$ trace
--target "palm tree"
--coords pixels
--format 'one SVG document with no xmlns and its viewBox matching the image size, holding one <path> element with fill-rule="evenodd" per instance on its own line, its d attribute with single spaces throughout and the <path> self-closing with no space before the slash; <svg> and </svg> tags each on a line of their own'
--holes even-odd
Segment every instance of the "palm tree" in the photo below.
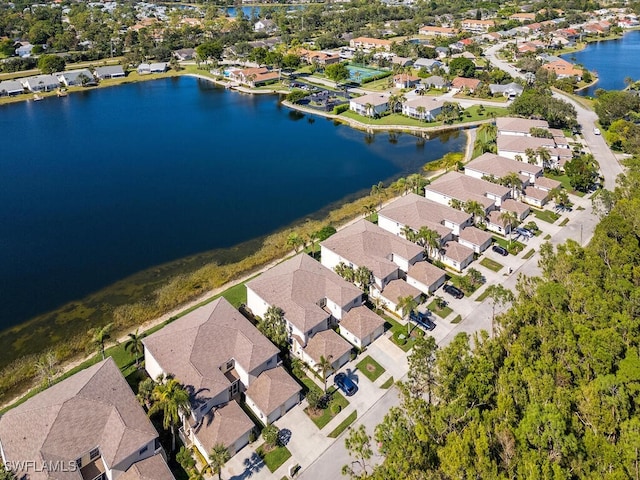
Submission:
<svg viewBox="0 0 640 480">
<path fill-rule="evenodd" d="M 426 121 L 426 117 L 425 112 L 426 114 L 426 108 L 423 106 L 418 106 L 416 109 L 417 115 L 418 113 L 418 118 Z"/>
<path fill-rule="evenodd" d="M 360 289 L 364 291 L 367 295 L 369 292 L 369 287 L 373 281 L 373 275 L 371 271 L 367 267 L 363 266 L 359 266 L 354 273 L 354 281 L 359 285 Z"/>
<path fill-rule="evenodd" d="M 511 172 L 506 175 L 500 179 L 500 183 L 505 186 L 511 188 L 511 194 L 512 198 L 516 198 L 516 192 L 522 192 L 523 183 L 521 179 L 518 174 L 514 172 Z"/>
<path fill-rule="evenodd" d="M 439 250 L 441 240 L 440 236 L 436 231 L 424 226 L 419 229 L 417 236 L 418 238 L 418 243 L 422 246 L 427 257 L 435 257 L 435 253 Z"/>
<path fill-rule="evenodd" d="M 209 462 L 211 466 L 213 473 L 218 475 L 219 480 L 222 480 L 221 471 L 226 462 L 230 460 L 231 456 L 228 449 L 221 443 L 216 443 L 209 454 Z"/>
<path fill-rule="evenodd" d="M 316 254 L 316 245 L 320 238 L 320 232 L 316 231 L 309 234 L 309 240 L 311 245 L 313 257 L 314 256 L 315 258 Z"/>
<path fill-rule="evenodd" d="M 464 205 L 464 211 L 472 216 L 473 225 L 477 225 L 477 218 L 483 219 L 485 214 L 485 210 L 483 206 L 478 202 L 474 200 L 469 200 Z"/>
<path fill-rule="evenodd" d="M 418 238 L 418 234 L 410 226 L 406 225 L 405 225 L 401 228 L 401 232 L 405 239 L 406 239 L 412 242 L 416 242 Z"/>
<path fill-rule="evenodd" d="M 373 105 L 370 103 L 366 103 L 365 108 L 365 112 L 366 116 L 373 116 Z"/>
<path fill-rule="evenodd" d="M 334 270 L 338 275 L 344 279 L 349 282 L 353 282 L 355 278 L 355 272 L 353 267 L 347 265 L 343 262 L 341 262 L 335 266 Z"/>
<path fill-rule="evenodd" d="M 140 356 L 143 352 L 142 336 L 138 332 L 139 328 L 133 333 L 129 333 L 128 336 L 129 337 L 124 346 L 124 350 L 128 351 L 130 350 L 135 359 L 136 368 L 140 368 Z"/>
<path fill-rule="evenodd" d="M 302 246 L 303 248 L 304 244 L 304 241 L 297 232 L 293 232 L 288 236 L 287 241 L 287 245 L 293 248 L 295 253 L 298 253 L 298 249 Z"/>
<path fill-rule="evenodd" d="M 172 452 L 175 451 L 176 435 L 176 427 L 181 420 L 181 417 L 189 414 L 190 401 L 188 391 L 176 379 L 169 377 L 162 383 L 157 384 L 154 388 L 152 396 L 153 405 L 148 412 L 148 417 L 160 411 L 163 411 L 163 428 L 166 430 L 170 428 L 172 436 Z"/>
<path fill-rule="evenodd" d="M 333 355 L 329 355 L 327 359 L 323 356 L 320 356 L 320 359 L 316 366 L 320 373 L 321 373 L 324 384 L 324 394 L 328 393 L 327 392 L 327 378 L 329 374 L 333 371 L 333 366 L 331 362 L 332 356 Z"/>
<path fill-rule="evenodd" d="M 537 155 L 540 159 L 542 163 L 542 167 L 546 169 L 550 168 L 551 154 L 548 149 L 547 149 L 543 147 L 539 147 L 536 151 Z"/>
<path fill-rule="evenodd" d="M 378 208 L 380 209 L 382 205 L 382 195 L 384 192 L 384 185 L 381 181 L 379 183 L 372 186 L 370 195 L 372 196 L 376 196 L 378 199 Z"/>
<path fill-rule="evenodd" d="M 461 200 L 453 198 L 452 198 L 449 203 L 449 206 L 457 210 L 462 210 L 464 205 L 464 204 Z"/>
<path fill-rule="evenodd" d="M 516 225 L 518 220 L 516 215 L 514 212 L 506 211 L 502 211 L 499 217 L 501 221 L 505 224 L 505 230 L 508 225 L 509 229 L 509 246 L 511 246 L 512 234 L 512 228 Z"/>
<path fill-rule="evenodd" d="M 367 204 L 363 206 L 364 218 L 370 217 L 376 212 L 376 208 L 374 204 Z"/>
<path fill-rule="evenodd" d="M 403 297 L 399 297 L 397 305 L 396 310 L 401 310 L 403 318 L 406 317 L 413 311 L 418 307 L 418 303 L 411 295 Z"/>
<path fill-rule="evenodd" d="M 527 158 L 528 163 L 531 164 L 538 164 L 537 160 L 536 151 L 532 148 L 526 148 L 525 150 L 525 154 Z"/>
<path fill-rule="evenodd" d="M 113 326 L 113 323 L 110 323 L 101 328 L 96 327 L 88 331 L 92 336 L 91 342 L 95 345 L 101 355 L 103 360 L 105 359 L 105 353 L 104 344 L 106 340 L 110 339 L 110 332 Z"/>
</svg>

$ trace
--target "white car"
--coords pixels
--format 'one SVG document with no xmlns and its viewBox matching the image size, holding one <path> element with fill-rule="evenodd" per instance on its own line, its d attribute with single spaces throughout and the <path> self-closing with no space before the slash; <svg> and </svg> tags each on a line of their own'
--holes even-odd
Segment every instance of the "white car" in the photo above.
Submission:
<svg viewBox="0 0 640 480">
<path fill-rule="evenodd" d="M 593 133 L 596 135 L 600 135 L 601 133 L 599 129 L 598 128 L 594 128 Z"/>
</svg>

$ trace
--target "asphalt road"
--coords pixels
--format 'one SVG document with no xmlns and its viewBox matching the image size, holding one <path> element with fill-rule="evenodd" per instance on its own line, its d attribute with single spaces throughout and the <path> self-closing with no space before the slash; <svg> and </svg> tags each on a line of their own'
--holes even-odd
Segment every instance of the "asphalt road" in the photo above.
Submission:
<svg viewBox="0 0 640 480">
<path fill-rule="evenodd" d="M 592 133 L 597 117 L 595 113 L 585 108 L 567 96 L 559 93 L 554 93 L 555 96 L 571 103 L 577 109 L 578 121 L 582 127 L 584 140 L 600 165 L 605 188 L 613 190 L 617 176 L 622 172 L 622 167 L 601 136 Z M 306 480 L 340 479 L 342 466 L 348 464 L 351 460 L 344 446 L 345 432 L 307 468 L 301 473 L 300 478 Z M 589 208 L 574 212 L 569 223 L 552 236 L 551 243 L 555 245 L 562 244 L 568 239 L 572 239 L 584 245 L 590 241 L 599 220 Z M 438 342 L 440 348 L 448 345 L 458 333 L 465 332 L 471 335 L 483 329 L 491 332 L 492 305 L 488 299 L 474 307 L 473 312 L 465 317 L 450 333 Z M 399 404 L 399 398 L 396 389 L 392 388 L 354 423 L 354 427 L 364 425 L 371 436 L 376 425 L 382 422 L 385 415 L 390 408 Z M 519 273 L 528 276 L 539 276 L 540 272 L 537 261 L 539 255 L 535 255 L 526 261 L 502 282 L 504 286 L 514 291 Z M 485 55 L 492 63 L 515 77 L 523 77 L 516 69 L 495 57 L 495 52 L 500 49 L 501 45 L 489 48 Z M 376 455 L 370 463 L 378 463 L 383 459 Z"/>
</svg>

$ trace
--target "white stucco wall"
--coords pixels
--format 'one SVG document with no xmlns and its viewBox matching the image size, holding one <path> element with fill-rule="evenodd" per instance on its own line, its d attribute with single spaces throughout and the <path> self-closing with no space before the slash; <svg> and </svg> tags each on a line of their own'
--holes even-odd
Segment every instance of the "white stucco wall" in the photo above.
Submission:
<svg viewBox="0 0 640 480">
<path fill-rule="evenodd" d="M 378 226 L 391 233 L 395 235 L 400 235 L 401 230 L 403 226 L 394 220 L 380 215 L 378 217 Z"/>
<path fill-rule="evenodd" d="M 264 317 L 265 314 L 269 306 L 269 304 L 256 293 L 247 286 L 247 307 L 250 309 L 254 316 Z"/>
</svg>

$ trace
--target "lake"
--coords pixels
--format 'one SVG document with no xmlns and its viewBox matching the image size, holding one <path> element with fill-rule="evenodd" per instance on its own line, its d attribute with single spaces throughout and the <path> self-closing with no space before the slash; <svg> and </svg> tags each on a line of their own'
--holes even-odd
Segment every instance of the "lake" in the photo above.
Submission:
<svg viewBox="0 0 640 480">
<path fill-rule="evenodd" d="M 466 136 L 461 133 L 423 142 L 413 135 L 380 133 L 373 136 L 319 117 L 300 114 L 281 106 L 275 96 L 246 95 L 216 87 L 210 83 L 189 76 L 131 84 L 71 94 L 67 97 L 0 106 L 0 130 L 2 134 L 0 166 L 0 326 L 6 328 L 88 294 L 143 269 L 213 249 L 230 247 L 268 234 L 359 192 L 368 191 L 372 185 L 420 170 L 422 165 L 451 151 L 464 151 Z"/>
<path fill-rule="evenodd" d="M 594 85 L 578 93 L 584 96 L 593 96 L 598 88 L 609 90 L 620 90 L 625 87 L 624 78 L 629 77 L 635 80 L 640 80 L 640 64 L 637 60 L 640 56 L 640 30 L 626 32 L 621 39 L 590 43 L 583 51 L 562 55 L 563 58 L 571 62 L 584 65 L 588 70 L 597 72 L 600 80 Z"/>
</svg>

